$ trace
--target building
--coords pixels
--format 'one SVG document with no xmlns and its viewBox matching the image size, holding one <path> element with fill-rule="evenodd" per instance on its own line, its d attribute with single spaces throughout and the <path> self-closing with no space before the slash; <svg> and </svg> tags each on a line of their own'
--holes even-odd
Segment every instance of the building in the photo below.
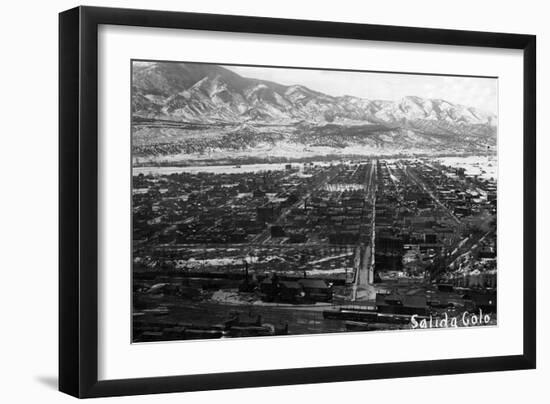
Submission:
<svg viewBox="0 0 550 404">
<path fill-rule="evenodd" d="M 332 300 L 332 291 L 324 280 L 318 279 L 301 279 L 297 282 L 301 285 L 305 294 L 305 299 L 316 302 L 326 302 Z"/>
</svg>

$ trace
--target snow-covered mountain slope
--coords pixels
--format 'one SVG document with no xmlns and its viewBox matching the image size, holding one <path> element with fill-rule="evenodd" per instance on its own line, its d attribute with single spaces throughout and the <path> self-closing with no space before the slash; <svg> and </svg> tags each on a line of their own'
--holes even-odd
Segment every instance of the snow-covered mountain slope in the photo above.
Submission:
<svg viewBox="0 0 550 404">
<path fill-rule="evenodd" d="M 207 64 L 159 62 L 133 65 L 132 105 L 137 148 L 142 151 L 153 144 L 156 154 L 187 153 L 209 153 L 240 149 L 252 152 L 256 147 L 271 148 L 274 154 L 282 144 L 309 150 L 313 147 L 339 149 L 358 146 L 380 152 L 386 150 L 428 150 L 469 152 L 483 151 L 496 145 L 496 116 L 471 107 L 451 103 L 441 99 L 426 99 L 410 95 L 398 101 L 372 100 L 349 96 L 331 96 L 300 85 L 286 86 L 273 82 L 243 77 L 218 65 Z M 210 135 L 197 137 L 197 126 L 207 131 Z"/>
<path fill-rule="evenodd" d="M 136 116 L 202 123 L 209 122 L 229 122 L 240 123 L 248 121 L 271 123 L 293 122 L 304 120 L 310 122 L 331 122 L 337 119 L 350 119 L 373 123 L 401 124 L 417 120 L 441 121 L 456 125 L 481 124 L 492 125 L 496 123 L 496 117 L 473 108 L 455 104 L 439 99 L 425 99 L 413 96 L 408 96 L 397 102 L 363 99 L 350 96 L 336 97 L 321 93 L 300 85 L 285 86 L 272 82 L 245 78 L 227 69 L 216 65 L 184 63 L 153 63 L 143 66 L 134 66 L 133 77 L 133 111 Z"/>
</svg>

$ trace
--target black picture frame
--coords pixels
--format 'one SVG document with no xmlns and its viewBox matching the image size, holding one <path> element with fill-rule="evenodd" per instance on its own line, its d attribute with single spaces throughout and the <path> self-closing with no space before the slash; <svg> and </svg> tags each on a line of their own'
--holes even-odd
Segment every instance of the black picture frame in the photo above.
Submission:
<svg viewBox="0 0 550 404">
<path fill-rule="evenodd" d="M 80 398 L 283 385 L 495 371 L 536 368 L 536 152 L 536 36 L 527 35 L 419 28 L 268 18 L 110 8 L 78 7 L 59 14 L 59 287 L 59 390 Z M 523 353 L 519 355 L 490 357 L 306 368 L 100 381 L 98 377 L 98 205 L 98 28 L 100 24 L 301 36 L 447 45 L 518 49 L 523 51 L 524 69 L 523 86 L 523 140 L 524 144 L 523 167 L 523 221 Z"/>
</svg>

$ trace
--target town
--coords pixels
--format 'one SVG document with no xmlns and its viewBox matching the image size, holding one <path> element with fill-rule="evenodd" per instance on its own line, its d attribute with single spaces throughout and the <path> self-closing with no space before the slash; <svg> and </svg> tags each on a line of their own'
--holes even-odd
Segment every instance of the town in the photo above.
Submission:
<svg viewBox="0 0 550 404">
<path fill-rule="evenodd" d="M 496 162 L 489 156 L 481 156 L 461 164 L 441 158 L 372 159 L 356 160 L 222 166 L 184 167 L 168 172 L 159 167 L 134 169 L 132 202 L 133 208 L 133 338 L 134 342 L 379 330 L 412 329 L 411 316 L 417 321 L 438 316 L 460 316 L 481 310 L 491 316 L 486 325 L 496 324 L 496 211 L 497 207 Z"/>
</svg>

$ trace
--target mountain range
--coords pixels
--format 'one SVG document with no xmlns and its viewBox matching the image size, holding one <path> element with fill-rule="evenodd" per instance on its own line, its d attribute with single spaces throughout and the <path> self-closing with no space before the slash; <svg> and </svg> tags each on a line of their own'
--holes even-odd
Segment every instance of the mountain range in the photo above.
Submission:
<svg viewBox="0 0 550 404">
<path fill-rule="evenodd" d="M 270 81 L 244 77 L 222 66 L 210 64 L 162 62 L 134 62 L 132 73 L 132 103 L 134 156 L 143 157 L 216 160 L 231 155 L 237 159 L 252 155 L 305 157 L 328 155 L 358 155 L 414 153 L 482 153 L 496 146 L 497 116 L 472 107 L 455 104 L 441 99 L 428 99 L 415 96 L 408 96 L 396 101 L 366 99 L 347 95 L 333 96 L 299 85 L 284 85 Z"/>
</svg>

